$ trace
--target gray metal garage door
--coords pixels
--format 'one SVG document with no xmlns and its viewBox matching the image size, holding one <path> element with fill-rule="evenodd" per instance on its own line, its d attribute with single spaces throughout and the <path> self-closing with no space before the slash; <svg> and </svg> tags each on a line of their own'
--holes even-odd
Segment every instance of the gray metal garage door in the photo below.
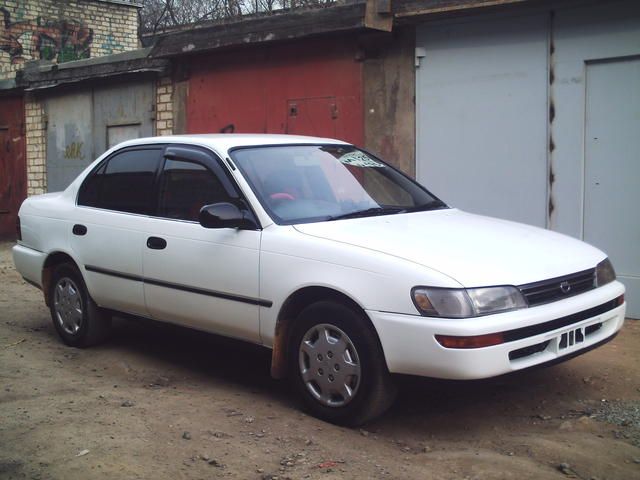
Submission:
<svg viewBox="0 0 640 480">
<path fill-rule="evenodd" d="M 149 82 L 119 83 L 111 86 L 89 89 L 50 97 L 46 100 L 45 105 L 48 121 L 47 134 L 47 191 L 58 191 L 66 188 L 75 177 L 91 162 L 110 147 L 124 140 L 153 135 L 153 108 L 154 90 L 153 83 Z"/>
<path fill-rule="evenodd" d="M 617 269 L 619 279 L 625 283 L 628 291 L 627 299 L 629 314 L 640 317 L 640 224 L 638 220 L 640 204 L 640 58 L 587 63 L 586 86 L 587 105 L 585 137 L 584 232 L 585 241 L 601 247 L 608 253 Z"/>
<path fill-rule="evenodd" d="M 472 17 L 425 24 L 418 29 L 416 51 L 420 65 L 417 71 L 417 177 L 453 205 L 471 211 L 543 226 L 588 241 L 609 253 L 627 289 L 628 316 L 640 319 L 640 217 L 637 213 L 640 169 L 640 83 L 636 72 L 640 48 L 640 1 L 614 1 L 559 8 L 521 15 Z"/>
<path fill-rule="evenodd" d="M 418 30 L 417 39 L 419 62 L 416 81 L 417 115 L 417 179 L 450 204 L 465 210 L 523 222 L 544 227 L 546 223 L 547 147 L 547 15 L 539 14 L 505 18 L 460 20 L 425 25 Z"/>
<path fill-rule="evenodd" d="M 554 20 L 554 54 L 552 58 L 554 82 L 550 89 L 556 113 L 550 132 L 556 147 L 551 157 L 555 180 L 551 192 L 556 206 L 550 218 L 552 228 L 587 241 L 604 250 L 611 257 L 620 279 L 627 288 L 627 315 L 632 318 L 640 318 L 640 194 L 640 15 L 640 2 L 608 2 L 586 8 L 568 8 L 557 11 Z"/>
</svg>

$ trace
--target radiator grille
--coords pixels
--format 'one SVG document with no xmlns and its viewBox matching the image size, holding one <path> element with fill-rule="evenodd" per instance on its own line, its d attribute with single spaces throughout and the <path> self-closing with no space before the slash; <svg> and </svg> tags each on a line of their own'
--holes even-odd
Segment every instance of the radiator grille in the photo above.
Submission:
<svg viewBox="0 0 640 480">
<path fill-rule="evenodd" d="M 534 306 L 552 302 L 582 293 L 595 288 L 595 268 L 564 276 L 520 286 L 518 287 L 525 297 L 529 305 Z"/>
</svg>

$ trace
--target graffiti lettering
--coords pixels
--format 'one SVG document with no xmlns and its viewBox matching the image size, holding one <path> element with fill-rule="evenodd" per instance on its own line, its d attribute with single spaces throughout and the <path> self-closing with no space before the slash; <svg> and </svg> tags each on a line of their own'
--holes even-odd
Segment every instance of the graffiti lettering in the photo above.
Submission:
<svg viewBox="0 0 640 480">
<path fill-rule="evenodd" d="M 60 63 L 89 57 L 93 35 L 93 31 L 85 25 L 79 22 L 67 20 L 51 20 L 40 17 L 30 20 L 11 22 L 10 13 L 4 8 L 0 8 L 4 21 L 0 23 L 0 50 L 7 52 L 13 64 L 18 64 L 30 60 L 55 60 Z"/>
<path fill-rule="evenodd" d="M 75 159 L 84 160 L 84 156 L 82 152 L 83 142 L 73 142 L 65 147 L 64 158 L 67 159 Z"/>
</svg>

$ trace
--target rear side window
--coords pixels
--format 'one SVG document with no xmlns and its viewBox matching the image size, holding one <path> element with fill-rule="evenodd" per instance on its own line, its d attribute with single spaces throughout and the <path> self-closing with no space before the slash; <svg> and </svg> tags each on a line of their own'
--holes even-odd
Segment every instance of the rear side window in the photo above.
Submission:
<svg viewBox="0 0 640 480">
<path fill-rule="evenodd" d="M 129 150 L 118 153 L 112 157 L 95 171 L 86 179 L 81 187 L 78 198 L 78 205 L 87 206 L 130 213 L 149 215 L 154 214 L 155 208 L 154 181 L 161 157 L 161 149 L 144 149 L 142 150 Z"/>
</svg>

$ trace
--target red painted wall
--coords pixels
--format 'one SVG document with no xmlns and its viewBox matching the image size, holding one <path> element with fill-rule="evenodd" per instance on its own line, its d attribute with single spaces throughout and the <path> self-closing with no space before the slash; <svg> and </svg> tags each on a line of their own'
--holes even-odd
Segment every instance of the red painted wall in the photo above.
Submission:
<svg viewBox="0 0 640 480">
<path fill-rule="evenodd" d="M 287 44 L 278 44 L 232 52 L 218 53 L 193 58 L 189 66 L 190 74 L 187 98 L 186 127 L 188 133 L 215 133 L 232 124 L 236 133 L 292 133 L 334 137 L 357 144 L 363 143 L 362 63 L 356 60 L 356 43 L 353 38 L 314 39 Z"/>
</svg>

